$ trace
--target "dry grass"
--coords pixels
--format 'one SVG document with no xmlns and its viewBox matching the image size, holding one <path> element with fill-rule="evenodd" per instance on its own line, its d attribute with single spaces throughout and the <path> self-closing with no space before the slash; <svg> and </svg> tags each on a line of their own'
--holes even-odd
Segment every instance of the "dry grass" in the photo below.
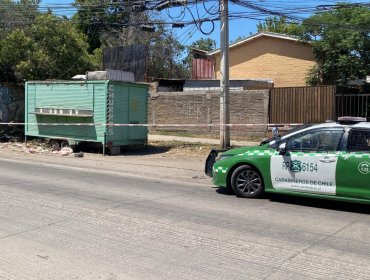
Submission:
<svg viewBox="0 0 370 280">
<path fill-rule="evenodd" d="M 187 137 L 196 138 L 215 139 L 219 139 L 219 134 L 217 133 L 194 132 L 186 131 L 164 130 L 163 130 L 154 130 L 156 131 L 151 131 L 151 134 L 160 135 L 170 136 Z M 231 133 L 232 138 L 233 140 L 242 141 L 246 141 L 259 142 L 262 140 L 260 139 L 271 137 L 271 135 L 267 134 L 264 136 L 259 135 L 259 136 L 236 134 Z"/>
<path fill-rule="evenodd" d="M 215 149 L 217 149 L 217 146 L 209 144 L 199 143 L 188 143 L 177 141 L 164 142 L 162 141 L 154 141 L 149 143 L 148 148 L 149 152 L 151 150 L 157 150 L 167 154 L 172 154 L 182 156 L 205 156 L 209 154 L 210 150 Z"/>
</svg>

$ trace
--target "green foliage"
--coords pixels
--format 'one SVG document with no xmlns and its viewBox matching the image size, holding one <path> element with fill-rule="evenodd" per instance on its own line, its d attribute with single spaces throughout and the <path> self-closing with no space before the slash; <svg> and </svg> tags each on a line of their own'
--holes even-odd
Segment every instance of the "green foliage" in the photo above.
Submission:
<svg viewBox="0 0 370 280">
<path fill-rule="evenodd" d="M 24 79 L 31 80 L 56 79 L 67 79 L 74 75 L 84 73 L 88 70 L 95 70 L 98 65 L 98 54 L 94 55 L 89 55 L 87 51 L 88 46 L 85 35 L 77 31 L 71 23 L 62 20 L 50 14 L 45 14 L 37 17 L 34 23 L 30 27 L 22 29 L 17 29 L 13 31 L 0 41 L 0 80 L 14 82 Z"/>
<path fill-rule="evenodd" d="M 96 48 L 123 46 L 133 45 L 137 44 L 146 46 L 147 51 L 146 68 L 146 80 L 153 80 L 160 78 L 182 78 L 186 73 L 182 61 L 180 61 L 180 56 L 185 49 L 177 40 L 171 31 L 161 26 L 156 26 L 156 31 L 152 33 L 141 30 L 141 23 L 153 21 L 155 17 L 147 11 L 137 12 L 132 12 L 132 5 L 126 5 L 118 1 L 102 0 L 75 0 L 75 5 L 77 12 L 73 19 L 79 29 L 88 36 L 89 48 L 89 53 L 93 53 Z"/>
<path fill-rule="evenodd" d="M 370 7 L 363 5 L 354 5 L 341 3 L 331 10 L 327 10 L 317 13 L 302 22 L 302 24 L 288 23 L 284 17 L 273 17 L 267 18 L 265 22 L 257 24 L 258 32 L 265 31 L 287 34 L 299 37 L 303 41 L 310 41 L 318 64 L 310 69 L 307 74 L 306 81 L 308 85 L 333 84 L 340 84 L 345 85 L 349 80 L 363 78 L 370 73 Z"/>
<path fill-rule="evenodd" d="M 235 43 L 242 40 L 246 38 L 247 37 L 241 36 L 239 36 L 233 40 L 230 41 L 231 44 Z"/>
<path fill-rule="evenodd" d="M 305 81 L 307 85 L 316 86 L 320 85 L 323 83 L 322 78 L 322 69 L 321 65 L 314 65 L 308 70 Z"/>
<path fill-rule="evenodd" d="M 75 0 L 74 6 L 76 7 L 77 11 L 72 20 L 76 24 L 77 28 L 87 35 L 89 44 L 89 53 L 93 53 L 96 48 L 104 47 L 125 46 L 135 44 L 142 44 L 147 45 L 150 40 L 150 35 L 145 31 L 140 28 L 142 22 L 149 22 L 151 19 L 147 11 L 137 12 L 132 12 L 132 5 L 126 5 L 119 1 L 103 0 Z"/>
<path fill-rule="evenodd" d="M 170 31 L 166 30 L 163 26 L 160 26 L 158 31 L 152 34 L 147 46 L 148 55 L 147 66 L 147 70 L 146 74 L 148 80 L 154 80 L 157 78 L 184 78 L 185 74 L 185 70 L 182 62 L 180 58 L 181 53 L 184 51 L 184 46 L 181 45 Z"/>
<path fill-rule="evenodd" d="M 89 55 L 91 63 L 92 63 L 92 68 L 90 69 L 99 70 L 104 70 L 103 67 L 103 48 L 99 48 L 95 49 L 92 55 Z"/>
<path fill-rule="evenodd" d="M 39 1 L 31 0 L 11 1 L 13 0 L 0 0 L 0 40 L 2 39 L 15 29 L 32 24 L 39 13 L 38 9 L 38 5 Z"/>
<path fill-rule="evenodd" d="M 304 36 L 312 40 L 315 56 L 321 65 L 309 73 L 308 79 L 318 77 L 325 84 L 345 84 L 351 79 L 363 78 L 370 73 L 370 7 L 361 6 L 351 6 L 347 4 L 340 4 L 336 9 L 322 12 L 315 15 L 303 22 L 305 32 Z"/>
<path fill-rule="evenodd" d="M 190 51 L 193 49 L 197 49 L 207 51 L 211 51 L 215 49 L 216 44 L 215 40 L 214 40 L 210 38 L 200 38 L 187 47 L 188 51 Z"/>
<path fill-rule="evenodd" d="M 257 25 L 257 31 L 260 32 L 269 32 L 285 34 L 294 36 L 301 35 L 302 33 L 300 26 L 295 22 L 288 22 L 286 18 L 287 17 L 282 17 L 272 16 L 274 17 L 270 17 L 266 18 L 264 22 L 259 22 Z"/>
<path fill-rule="evenodd" d="M 89 52 L 92 53 L 96 49 L 104 45 L 107 46 L 116 45 L 109 42 L 112 40 L 118 39 L 117 35 L 121 30 L 123 25 L 127 24 L 131 20 L 131 16 L 129 12 L 129 6 L 125 5 L 119 5 L 118 1 L 102 0 L 75 0 L 74 5 L 76 7 L 77 11 L 72 20 L 77 24 L 77 28 L 87 35 L 89 46 Z"/>
</svg>

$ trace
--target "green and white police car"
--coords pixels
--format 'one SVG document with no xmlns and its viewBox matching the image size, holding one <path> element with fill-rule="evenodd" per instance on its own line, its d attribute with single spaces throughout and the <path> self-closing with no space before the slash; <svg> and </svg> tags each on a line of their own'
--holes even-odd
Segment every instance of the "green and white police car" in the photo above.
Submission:
<svg viewBox="0 0 370 280">
<path fill-rule="evenodd" d="M 206 173 L 211 176 L 214 184 L 221 187 L 231 188 L 238 197 L 253 198 L 260 197 L 264 192 L 306 196 L 356 202 L 370 203 L 370 123 L 363 118 L 343 118 L 338 122 L 329 122 L 321 124 L 308 124 L 296 128 L 284 135 L 263 141 L 260 146 L 231 149 L 217 155 L 217 151 L 212 151 L 206 162 Z"/>
</svg>

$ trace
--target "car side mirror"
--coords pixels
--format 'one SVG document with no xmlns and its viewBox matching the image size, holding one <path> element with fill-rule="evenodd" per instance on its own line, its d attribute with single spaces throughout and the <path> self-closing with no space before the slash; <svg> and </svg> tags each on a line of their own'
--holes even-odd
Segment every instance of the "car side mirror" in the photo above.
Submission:
<svg viewBox="0 0 370 280">
<path fill-rule="evenodd" d="M 287 144 L 285 143 L 281 143 L 278 147 L 278 152 L 279 150 L 280 154 L 285 154 L 287 151 Z"/>
</svg>

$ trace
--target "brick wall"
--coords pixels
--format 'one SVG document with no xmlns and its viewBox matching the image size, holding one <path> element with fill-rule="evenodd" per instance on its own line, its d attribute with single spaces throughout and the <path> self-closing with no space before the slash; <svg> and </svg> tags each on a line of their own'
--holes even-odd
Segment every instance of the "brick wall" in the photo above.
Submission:
<svg viewBox="0 0 370 280">
<path fill-rule="evenodd" d="M 200 125 L 200 127 L 182 127 L 150 128 L 153 130 L 189 131 L 193 132 L 215 134 L 219 133 L 218 126 L 212 127 L 203 126 L 209 124 L 219 124 L 219 92 L 194 91 L 194 92 L 189 91 L 187 92 L 179 92 L 151 94 L 149 102 L 149 124 L 182 124 L 186 125 L 191 124 Z M 269 90 L 249 90 L 247 91 L 234 91 L 230 93 L 230 122 L 236 124 L 243 124 L 250 123 L 254 124 L 261 123 L 266 124 L 268 121 L 268 110 Z M 258 126 L 254 127 L 231 127 L 231 133 L 237 135 L 254 135 L 263 136 L 266 131 L 266 126 Z"/>
<path fill-rule="evenodd" d="M 316 64 L 312 48 L 309 44 L 282 39 L 263 36 L 250 41 L 230 49 L 230 79 L 270 79 L 274 81 L 274 87 L 287 87 L 304 86 L 307 72 L 312 66 Z M 220 54 L 215 54 L 215 64 L 216 78 L 220 78 Z"/>
</svg>

